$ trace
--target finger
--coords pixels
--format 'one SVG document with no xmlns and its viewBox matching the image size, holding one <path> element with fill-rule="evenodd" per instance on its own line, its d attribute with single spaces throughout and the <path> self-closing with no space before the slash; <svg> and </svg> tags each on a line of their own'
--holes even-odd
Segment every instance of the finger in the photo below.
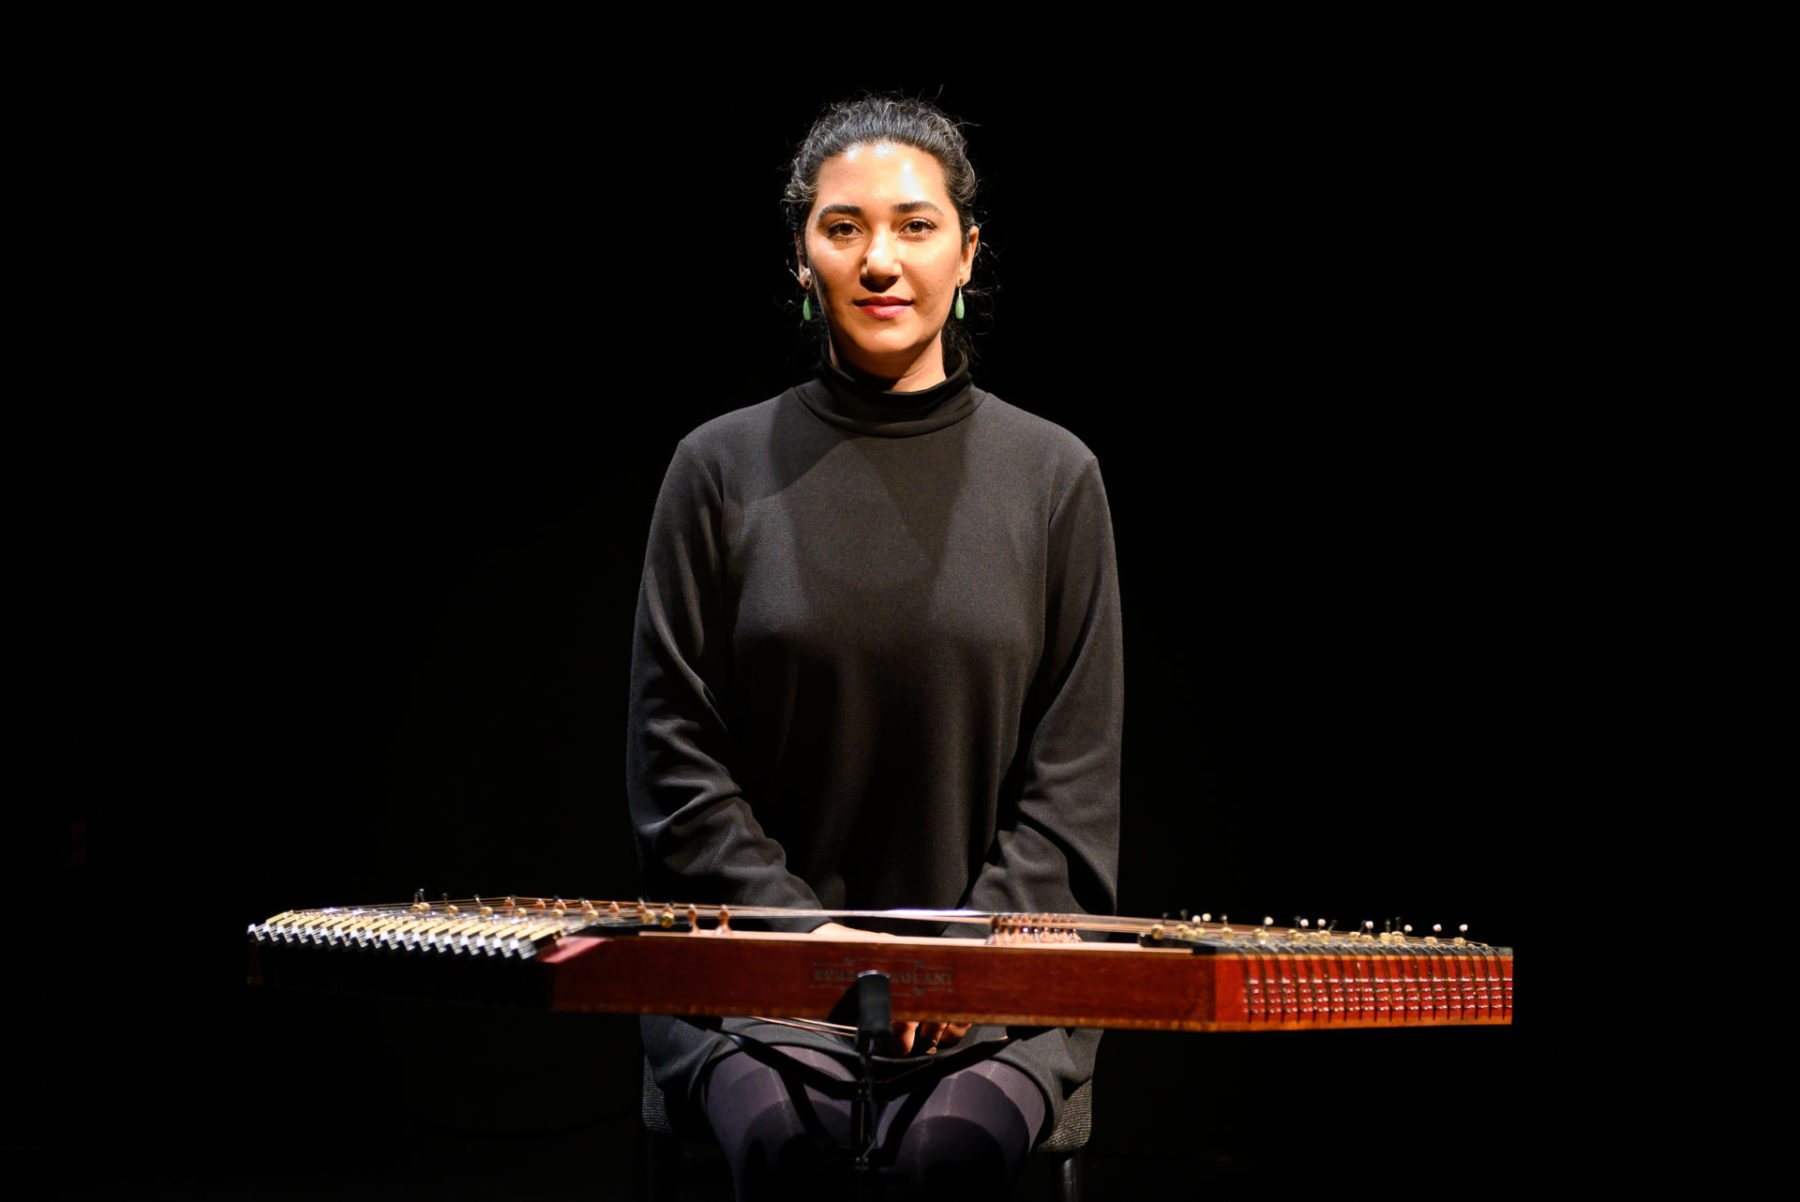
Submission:
<svg viewBox="0 0 1800 1202">
<path fill-rule="evenodd" d="M 934 1052 L 941 1041 L 947 1025 L 939 1021 L 928 1021 L 919 1023 L 916 1043 L 920 1050 L 928 1054 Z"/>
<path fill-rule="evenodd" d="M 970 1023 L 945 1023 L 939 1038 L 940 1046 L 952 1046 L 964 1038 L 972 1028 Z"/>
<path fill-rule="evenodd" d="M 895 1054 L 902 1056 L 910 1054 L 915 1042 L 916 1034 L 919 1024 L 915 1022 L 907 1022 L 895 1021 L 892 1025 L 892 1042 L 897 1050 Z"/>
</svg>

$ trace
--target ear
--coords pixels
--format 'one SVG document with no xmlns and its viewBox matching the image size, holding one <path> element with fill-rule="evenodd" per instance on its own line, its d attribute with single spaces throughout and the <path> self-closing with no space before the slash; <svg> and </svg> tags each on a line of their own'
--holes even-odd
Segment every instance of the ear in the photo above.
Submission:
<svg viewBox="0 0 1800 1202">
<path fill-rule="evenodd" d="M 971 226 L 962 253 L 962 263 L 959 275 L 959 285 L 964 286 L 968 285 L 972 276 L 972 265 L 979 245 L 979 226 Z"/>
<path fill-rule="evenodd" d="M 811 288 L 811 277 L 810 266 L 807 260 L 803 237 L 797 233 L 794 238 L 796 262 L 796 276 L 803 288 Z"/>
</svg>

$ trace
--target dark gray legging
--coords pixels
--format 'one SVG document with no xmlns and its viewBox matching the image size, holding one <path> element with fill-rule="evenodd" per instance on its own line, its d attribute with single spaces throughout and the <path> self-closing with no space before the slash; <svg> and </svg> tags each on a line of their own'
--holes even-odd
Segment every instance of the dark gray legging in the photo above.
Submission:
<svg viewBox="0 0 1800 1202">
<path fill-rule="evenodd" d="M 982 1060 L 896 1096 L 879 1095 L 875 1162 L 905 1195 L 937 1199 L 1005 1197 L 1045 1117 L 1045 1100 L 1035 1084 L 1019 1070 L 991 1060 Z M 798 1191 L 835 1184 L 837 1191 L 820 1197 L 844 1197 L 851 1116 L 850 1089 L 829 1088 L 803 1072 L 785 1073 L 740 1051 L 714 1061 L 702 1083 L 702 1104 L 708 1121 L 729 1162 L 739 1200 L 796 1197 Z M 773 1051 L 847 1086 L 853 1080 L 850 1068 L 826 1053 L 799 1047 L 782 1047 Z"/>
</svg>

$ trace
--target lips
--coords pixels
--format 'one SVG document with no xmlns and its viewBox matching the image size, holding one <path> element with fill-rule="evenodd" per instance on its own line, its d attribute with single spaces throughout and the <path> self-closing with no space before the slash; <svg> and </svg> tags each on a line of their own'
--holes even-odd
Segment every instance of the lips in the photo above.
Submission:
<svg viewBox="0 0 1800 1202">
<path fill-rule="evenodd" d="M 912 303 L 906 299 L 884 295 L 861 299 L 853 303 L 866 314 L 879 319 L 891 319 L 902 315 Z"/>
</svg>

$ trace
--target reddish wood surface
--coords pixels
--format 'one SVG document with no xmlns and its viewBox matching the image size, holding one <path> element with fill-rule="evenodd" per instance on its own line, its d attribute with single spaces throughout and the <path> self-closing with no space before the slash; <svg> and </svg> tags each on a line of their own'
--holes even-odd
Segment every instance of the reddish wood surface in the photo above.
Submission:
<svg viewBox="0 0 1800 1202">
<path fill-rule="evenodd" d="M 996 946 L 961 940 L 834 941 L 800 937 L 700 933 L 568 938 L 538 957 L 537 970 L 548 974 L 550 1006 L 557 1009 L 636 1013 L 749 1014 L 825 1018 L 859 972 L 880 971 L 890 975 L 895 1020 L 952 1019 L 1011 1024 L 1183 1030 L 1285 1030 L 1410 1025 L 1490 1025 L 1510 1022 L 1510 1008 L 1450 1005 L 1449 975 L 1467 970 L 1472 989 L 1481 971 L 1510 979 L 1511 957 L 1360 956 L 1203 954 L 1118 944 Z"/>
</svg>

